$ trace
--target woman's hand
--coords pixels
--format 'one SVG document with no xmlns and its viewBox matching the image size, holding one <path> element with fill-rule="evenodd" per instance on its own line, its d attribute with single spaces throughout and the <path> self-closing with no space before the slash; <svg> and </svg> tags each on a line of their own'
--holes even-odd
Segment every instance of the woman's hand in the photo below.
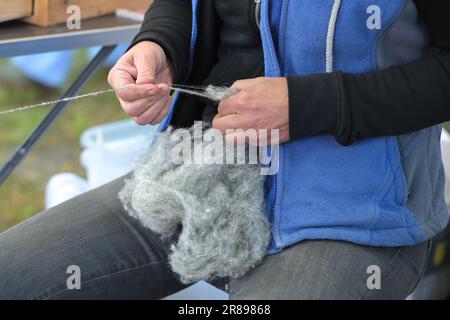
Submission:
<svg viewBox="0 0 450 320">
<path fill-rule="evenodd" d="M 143 41 L 132 47 L 128 52 L 123 55 L 111 70 L 108 77 L 108 82 L 112 87 L 117 89 L 116 95 L 124 111 L 129 115 L 134 118 L 135 122 L 141 125 L 151 124 L 154 125 L 160 123 L 168 113 L 170 108 L 171 102 L 170 91 L 169 87 L 172 83 L 173 75 L 172 69 L 163 49 L 157 44 L 149 41 Z M 124 89 L 119 89 L 125 86 L 128 86 Z"/>
<path fill-rule="evenodd" d="M 269 137 L 267 143 L 272 144 L 282 143 L 289 140 L 289 103 L 287 78 L 271 78 L 263 77 L 247 80 L 240 80 L 234 83 L 232 87 L 239 90 L 238 94 L 223 101 L 219 104 L 219 112 L 213 121 L 213 126 L 224 134 L 228 142 L 236 142 L 237 139 L 242 139 L 243 132 L 239 132 L 227 134 L 226 130 L 241 129 L 245 130 L 254 129 L 258 132 L 262 129 L 269 129 L 269 136 L 271 129 L 279 129 L 279 141 L 275 141 Z M 258 139 L 257 144 L 264 143 Z M 253 140 L 249 143 L 255 143 Z"/>
</svg>

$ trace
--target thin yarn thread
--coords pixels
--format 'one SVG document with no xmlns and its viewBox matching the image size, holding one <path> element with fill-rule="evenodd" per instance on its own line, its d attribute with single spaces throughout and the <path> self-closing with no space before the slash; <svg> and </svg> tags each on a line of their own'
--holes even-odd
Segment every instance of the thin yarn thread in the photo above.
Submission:
<svg viewBox="0 0 450 320">
<path fill-rule="evenodd" d="M 122 87 L 94 92 L 89 93 L 71 97 L 67 97 L 62 99 L 50 101 L 42 102 L 37 104 L 29 105 L 3 111 L 0 111 L 0 115 L 1 115 L 18 112 L 27 110 L 35 108 L 43 107 L 55 104 L 61 102 L 65 102 L 77 100 L 84 98 L 102 95 L 108 93 L 124 89 L 129 87 L 131 85 L 127 85 Z"/>
<path fill-rule="evenodd" d="M 133 85 L 127 85 L 121 87 L 89 93 L 61 99 L 57 100 L 42 102 L 37 104 L 27 105 L 21 107 L 10 109 L 4 111 L 0 111 L 0 116 L 2 115 L 19 112 L 31 109 L 43 107 L 56 104 L 56 103 L 63 102 L 73 101 L 89 97 L 99 96 L 105 94 L 128 88 Z M 172 90 L 192 95 L 199 96 L 215 101 L 221 101 L 237 93 L 234 89 L 230 89 L 225 87 L 208 86 L 201 90 L 202 91 L 192 89 L 178 88 L 177 89 L 175 84 L 174 87 L 170 87 Z"/>
</svg>

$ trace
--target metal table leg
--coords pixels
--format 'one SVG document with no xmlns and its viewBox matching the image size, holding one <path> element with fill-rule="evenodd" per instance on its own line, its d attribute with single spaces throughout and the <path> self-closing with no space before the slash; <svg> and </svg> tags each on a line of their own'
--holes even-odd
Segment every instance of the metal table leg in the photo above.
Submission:
<svg viewBox="0 0 450 320">
<path fill-rule="evenodd" d="M 69 105 L 71 101 L 62 101 L 57 103 L 47 115 L 26 140 L 20 145 L 9 159 L 0 170 L 0 186 L 7 179 L 14 170 L 36 145 L 47 131 L 56 121 Z M 62 96 L 61 99 L 77 95 L 117 46 L 104 46 L 85 68 L 75 81 Z"/>
</svg>

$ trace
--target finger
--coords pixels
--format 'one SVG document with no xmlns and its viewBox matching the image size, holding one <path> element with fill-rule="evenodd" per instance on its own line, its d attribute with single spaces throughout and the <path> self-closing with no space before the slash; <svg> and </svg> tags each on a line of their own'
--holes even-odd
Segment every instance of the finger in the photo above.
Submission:
<svg viewBox="0 0 450 320">
<path fill-rule="evenodd" d="M 134 61 L 137 71 L 137 75 L 136 84 L 155 84 L 156 62 L 154 56 L 144 53 L 137 52 L 134 57 Z"/>
<path fill-rule="evenodd" d="M 116 90 L 116 94 L 118 98 L 126 102 L 131 102 L 142 99 L 160 95 L 162 94 L 161 89 L 155 85 L 151 84 L 146 84 L 144 85 L 132 85 L 120 88 L 120 87 Z"/>
<path fill-rule="evenodd" d="M 247 79 L 242 80 L 238 80 L 229 88 L 237 90 L 238 93 L 230 97 L 223 101 L 219 106 L 219 114 L 224 115 L 242 112 L 242 109 L 254 103 L 255 99 L 255 90 L 251 89 L 250 88 L 264 81 L 268 78 L 260 77 L 257 78 Z"/>
<path fill-rule="evenodd" d="M 133 75 L 133 72 L 128 68 L 117 67 L 113 67 L 110 71 L 108 75 L 108 83 L 109 83 L 111 87 L 116 88 L 124 87 L 126 86 L 135 84 L 135 79 Z"/>
<path fill-rule="evenodd" d="M 154 125 L 161 123 L 166 117 L 169 114 L 172 103 L 172 98 L 169 98 L 166 104 L 154 121 L 153 123 L 150 123 Z"/>
<path fill-rule="evenodd" d="M 252 128 L 252 122 L 250 118 L 246 115 L 240 114 L 236 114 L 230 115 L 224 117 L 216 116 L 213 120 L 213 128 L 219 130 L 225 135 L 227 130 L 240 129 L 246 130 Z"/>
<path fill-rule="evenodd" d="M 237 113 L 237 107 L 235 101 L 236 99 L 233 97 L 229 97 L 229 98 L 219 103 L 218 110 L 218 115 L 219 117 L 223 117 Z"/>
<path fill-rule="evenodd" d="M 156 85 L 159 89 L 165 92 L 170 92 L 171 90 L 171 83 L 160 83 Z"/>
<path fill-rule="evenodd" d="M 159 101 L 158 103 L 154 105 L 150 108 L 145 111 L 144 113 L 137 117 L 134 117 L 134 120 L 137 124 L 142 125 L 153 124 L 155 121 L 157 117 L 164 107 L 166 102 L 167 101 Z"/>
<path fill-rule="evenodd" d="M 247 93 L 244 91 L 240 91 L 240 92 L 226 99 L 221 102 L 220 103 L 218 107 L 218 112 L 219 116 L 225 116 L 235 114 L 242 113 L 244 106 L 245 108 Z"/>
<path fill-rule="evenodd" d="M 125 102 L 123 106 L 124 111 L 129 115 L 134 117 L 138 117 L 162 99 L 166 99 L 164 94 L 159 94 L 157 95 L 137 100 L 130 102 Z"/>
<path fill-rule="evenodd" d="M 167 100 L 170 99 L 170 95 L 164 99 L 161 99 L 139 116 L 134 118 L 135 122 L 139 124 L 140 125 L 153 124 L 155 120 L 167 103 Z"/>
</svg>

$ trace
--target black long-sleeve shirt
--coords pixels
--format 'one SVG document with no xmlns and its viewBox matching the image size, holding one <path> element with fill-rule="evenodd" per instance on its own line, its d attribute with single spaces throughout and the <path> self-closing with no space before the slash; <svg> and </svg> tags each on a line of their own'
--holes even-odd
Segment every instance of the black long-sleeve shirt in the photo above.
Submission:
<svg viewBox="0 0 450 320">
<path fill-rule="evenodd" d="M 290 103 L 300 108 L 290 108 L 290 123 L 291 137 L 295 138 L 327 133 L 333 134 L 341 144 L 348 145 L 359 139 L 381 136 L 404 134 L 450 120 L 450 20 L 447 16 L 450 12 L 446 1 L 432 0 L 415 0 L 420 17 L 428 29 L 434 49 L 433 55 L 415 62 L 377 71 L 359 74 L 338 73 L 324 74 L 289 78 Z"/>
<path fill-rule="evenodd" d="M 450 120 L 450 19 L 446 18 L 450 11 L 446 1 L 434 0 L 415 0 L 418 11 L 429 32 L 434 50 L 432 56 L 411 63 L 376 71 L 359 74 L 351 74 L 338 72 L 303 76 L 292 76 L 288 78 L 290 109 L 289 107 L 290 136 L 292 140 L 322 134 L 332 134 L 342 145 L 348 145 L 359 139 L 381 136 L 404 134 Z M 140 32 L 133 43 L 145 40 L 155 41 L 163 47 L 172 62 L 177 81 L 183 80 L 187 72 L 192 17 L 191 0 L 156 0 L 147 14 Z M 211 52 L 204 54 L 216 54 Z"/>
</svg>

